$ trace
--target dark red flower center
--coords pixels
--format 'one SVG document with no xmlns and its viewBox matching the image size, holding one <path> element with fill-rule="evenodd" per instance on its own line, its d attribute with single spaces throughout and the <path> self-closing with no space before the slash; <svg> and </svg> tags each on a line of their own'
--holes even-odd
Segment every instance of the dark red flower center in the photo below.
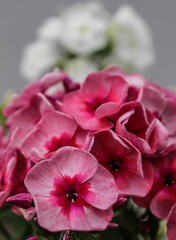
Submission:
<svg viewBox="0 0 176 240">
<path fill-rule="evenodd" d="M 66 194 L 66 196 L 67 200 L 73 203 L 77 200 L 78 196 L 78 194 L 76 190 L 70 190 L 72 191 L 68 191 Z"/>
<path fill-rule="evenodd" d="M 54 136 L 50 139 L 52 140 L 46 142 L 44 146 L 46 146 L 44 147 L 48 149 L 47 155 L 48 154 L 55 151 L 64 146 L 66 146 L 71 137 L 70 136 L 68 133 L 64 133 L 59 137 L 61 138 L 58 138 Z"/>
<path fill-rule="evenodd" d="M 174 184 L 175 182 L 175 180 L 171 175 L 167 175 L 165 178 L 164 184 L 167 186 L 170 186 Z"/>
<path fill-rule="evenodd" d="M 119 162 L 115 161 L 113 161 L 110 163 L 110 167 L 113 171 L 118 172 L 120 167 L 120 166 Z"/>
</svg>

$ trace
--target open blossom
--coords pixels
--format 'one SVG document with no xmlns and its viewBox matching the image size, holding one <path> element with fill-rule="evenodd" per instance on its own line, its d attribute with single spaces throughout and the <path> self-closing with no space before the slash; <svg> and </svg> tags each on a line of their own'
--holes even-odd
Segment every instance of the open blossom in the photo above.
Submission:
<svg viewBox="0 0 176 240">
<path fill-rule="evenodd" d="M 168 133 L 164 126 L 156 121 L 156 119 L 153 114 L 144 107 L 144 105 L 137 101 L 131 101 L 131 102 L 123 104 L 120 109 L 115 115 L 116 123 L 116 130 L 115 128 L 116 133 L 126 138 L 130 141 L 143 153 L 151 154 L 156 152 L 157 150 L 161 150 L 162 148 L 168 146 L 164 143 L 167 142 Z"/>
<path fill-rule="evenodd" d="M 82 149 L 86 148 L 86 143 L 88 143 L 88 134 L 89 132 L 78 127 L 78 126 L 74 119 L 70 118 L 70 116 L 60 112 L 55 111 L 50 113 L 46 114 L 24 141 L 21 148 L 24 155 L 28 158 L 34 161 L 39 161 L 48 158 L 48 155 L 53 153 L 62 147 L 67 146 L 73 146 Z"/>
<path fill-rule="evenodd" d="M 64 71 L 61 71 L 55 68 L 55 71 L 47 74 L 42 78 L 38 79 L 34 82 L 30 83 L 22 92 L 19 96 L 15 94 L 12 98 L 10 103 L 5 107 L 3 111 L 5 116 L 8 116 L 7 124 L 11 131 L 10 134 L 10 142 L 9 147 L 15 147 L 19 148 L 21 145 L 24 139 L 29 133 L 33 128 L 41 119 L 46 113 L 54 111 L 56 109 L 60 109 L 60 102 L 66 92 L 79 87 L 79 84 L 73 83 L 71 79 L 66 75 Z M 63 86 L 62 90 L 57 89 L 58 84 L 62 84 Z"/>
<path fill-rule="evenodd" d="M 96 71 L 111 64 L 117 64 L 125 70 L 129 72 L 142 72 L 149 68 L 153 64 L 155 59 L 150 30 L 145 22 L 131 6 L 127 5 L 121 7 L 111 16 L 101 4 L 94 1 L 74 4 L 70 7 L 66 8 L 57 15 L 46 19 L 37 31 L 37 39 L 25 48 L 20 68 L 20 72 L 26 79 L 31 81 L 35 78 L 40 77 L 44 73 L 56 66 L 65 69 L 71 73 L 70 68 L 78 62 L 77 59 L 84 58 L 84 61 L 88 61 L 89 67 L 88 69 L 92 68 L 92 64 L 87 60 L 87 58 L 96 65 Z M 79 82 L 83 81 L 85 77 L 85 74 L 81 80 L 81 76 L 86 73 L 85 69 L 77 68 L 77 76 L 79 76 Z M 75 76 L 70 75 L 74 78 Z"/>
<path fill-rule="evenodd" d="M 54 43 L 57 42 L 59 43 L 60 35 L 62 34 L 61 31 L 61 19 L 58 17 L 50 17 L 45 21 L 37 31 L 37 36 L 38 34 L 39 38 L 45 39 L 46 41 L 50 41 Z M 58 55 L 58 60 L 59 58 L 59 53 L 57 53 Z"/>
<path fill-rule="evenodd" d="M 168 220 L 168 235 L 171 240 L 175 240 L 176 178 L 176 148 L 175 143 L 176 135 L 175 126 L 176 98 L 173 92 L 164 89 L 136 74 L 127 75 L 119 67 L 111 66 L 102 71 L 89 74 L 82 84 L 76 83 L 63 71 L 57 69 L 32 83 L 22 91 L 21 95 L 15 95 L 4 110 L 4 114 L 7 118 L 8 135 L 0 126 L 0 208 L 5 202 L 12 205 L 11 211 L 18 215 L 23 215 L 26 220 L 31 220 L 37 213 L 37 223 L 47 230 L 55 232 L 60 231 L 102 231 L 106 229 L 112 229 L 118 227 L 118 215 L 122 213 L 118 210 L 127 200 L 127 196 L 132 197 L 139 206 L 148 207 L 156 217 Z M 110 224 L 114 212 L 118 213 Z M 148 228 L 143 225 L 144 230 L 147 234 Z"/>
<path fill-rule="evenodd" d="M 115 134 L 113 131 L 109 130 L 99 131 L 99 132 L 95 133 L 93 141 L 90 152 L 95 156 L 99 163 L 109 170 L 114 177 L 119 190 L 119 194 L 124 195 L 128 195 L 145 196 L 149 191 L 152 186 L 153 180 L 153 173 L 150 164 L 146 162 L 142 164 L 141 154 L 131 143 Z"/>
<path fill-rule="evenodd" d="M 1 149 L 0 152 L 0 208 L 8 197 L 15 194 L 26 191 L 26 189 L 23 182 L 27 172 L 30 168 L 30 164 L 20 152 L 12 149 Z"/>
<path fill-rule="evenodd" d="M 59 54 L 60 50 L 60 48 L 58 44 L 44 40 L 36 40 L 26 47 L 20 68 L 20 71 L 23 76 L 28 76 L 28 80 L 32 80 L 37 78 L 39 77 L 43 74 L 52 69 L 58 61 L 61 54 Z"/>
<path fill-rule="evenodd" d="M 127 101 L 134 101 L 141 100 L 141 96 L 143 95 L 143 89 L 146 84 L 148 81 L 145 79 L 139 74 L 127 74 L 120 68 L 116 66 L 112 65 L 104 69 L 103 71 L 107 73 L 112 76 L 114 76 L 118 75 L 122 77 L 123 77 L 124 80 L 129 84 L 128 93 Z"/>
<path fill-rule="evenodd" d="M 46 20 L 42 26 L 37 31 L 39 39 L 43 39 L 51 44 L 58 44 L 75 54 L 88 55 L 95 51 L 96 51 L 105 47 L 107 43 L 108 15 L 107 13 L 100 4 L 93 2 L 89 2 L 87 3 L 77 4 L 67 9 L 58 17 L 53 17 Z M 58 53 L 58 62 L 60 57 L 63 55 Z M 81 10 L 84 9 L 84 11 Z"/>
<path fill-rule="evenodd" d="M 105 47 L 107 43 L 107 37 L 106 37 L 108 26 L 108 15 L 101 5 L 95 2 L 87 2 L 89 3 L 84 3 L 74 6 L 66 11 L 62 15 L 61 26 L 61 30 L 62 34 L 60 35 L 60 39 L 63 46 L 70 50 L 71 52 L 76 53 L 82 55 L 88 55 L 95 51 L 96 51 Z M 81 10 L 84 9 L 84 11 Z"/>
<path fill-rule="evenodd" d="M 9 127 L 11 128 L 12 132 L 10 139 L 10 143 L 9 146 L 12 147 L 20 147 L 24 139 L 33 128 L 47 112 L 55 111 L 54 110 L 54 108 L 52 104 L 47 100 L 45 96 L 40 93 L 37 94 L 37 95 L 32 98 L 29 105 L 25 107 L 22 108 L 14 114 L 9 119 Z"/>
<path fill-rule="evenodd" d="M 154 60 L 154 50 L 152 44 L 151 35 L 149 29 L 147 25 L 144 21 L 136 12 L 131 6 L 126 5 L 117 10 L 113 20 L 114 26 L 114 32 L 113 32 L 115 44 L 115 48 L 112 54 L 112 57 L 115 63 L 124 68 L 128 70 L 134 69 L 138 69 L 139 72 L 142 72 L 153 64 Z"/>
<path fill-rule="evenodd" d="M 169 213 L 172 207 L 176 202 L 176 152 L 175 147 L 172 147 L 170 151 L 164 156 L 159 156 L 152 158 L 151 157 L 152 166 L 153 164 L 154 178 L 154 182 L 151 190 L 146 197 L 142 198 L 135 198 L 135 202 L 140 206 L 149 206 L 150 209 L 153 214 L 157 217 L 163 219 L 167 219 Z"/>
<path fill-rule="evenodd" d="M 151 83 L 149 83 L 145 85 L 143 89 L 143 93 L 141 97 L 141 101 L 157 118 L 165 127 L 167 130 L 169 134 L 168 145 L 175 143 L 176 139 L 176 130 L 175 126 L 176 118 L 176 102 L 173 94 L 171 91 L 162 89 L 158 86 Z"/>
<path fill-rule="evenodd" d="M 37 213 L 38 223 L 43 227 L 51 231 L 76 230 L 88 231 L 97 230 L 104 230 L 107 226 L 113 215 L 111 206 L 116 202 L 118 191 L 113 177 L 106 169 L 99 165 L 96 159 L 90 154 L 82 150 L 70 147 L 64 147 L 56 152 L 50 159 L 42 161 L 32 168 L 26 177 L 25 182 L 26 187 L 33 197 Z"/>
<path fill-rule="evenodd" d="M 52 87 L 64 81 L 66 77 L 66 75 L 64 72 L 57 69 L 53 70 L 55 71 L 46 74 L 41 78 L 31 83 L 24 88 L 20 95 L 14 94 L 16 95 L 12 95 L 12 97 L 10 103 L 5 107 L 3 111 L 4 115 L 8 117 L 13 115 L 16 112 L 21 109 L 30 105 L 30 103 L 31 99 L 39 93 L 41 93 L 45 95 L 46 96 L 47 95 L 47 91 Z"/>
<path fill-rule="evenodd" d="M 110 128 L 114 126 L 114 125 L 107 117 L 115 113 L 121 104 L 125 101 L 127 97 L 128 85 L 126 81 L 122 77 L 117 75 L 115 76 L 111 76 L 107 73 L 102 71 L 103 72 L 98 72 L 90 74 L 87 77 L 79 90 L 74 91 L 66 95 L 63 102 L 62 110 L 67 113 L 73 115 L 79 125 L 84 129 L 94 130 L 98 130 Z"/>
</svg>

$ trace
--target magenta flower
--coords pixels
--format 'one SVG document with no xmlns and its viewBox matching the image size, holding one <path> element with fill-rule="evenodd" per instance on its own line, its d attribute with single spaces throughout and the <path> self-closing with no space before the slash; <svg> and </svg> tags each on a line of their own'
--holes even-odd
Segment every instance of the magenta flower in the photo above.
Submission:
<svg viewBox="0 0 176 240">
<path fill-rule="evenodd" d="M 175 126 L 176 118 L 176 103 L 175 99 L 171 93 L 160 89 L 160 88 L 156 86 L 151 83 L 149 83 L 144 87 L 143 92 L 141 99 L 141 101 L 157 118 L 165 127 L 167 130 L 169 134 L 169 145 L 175 143 L 176 139 L 176 130 Z"/>
<path fill-rule="evenodd" d="M 171 149 L 171 151 L 165 156 L 158 156 L 152 159 L 151 159 L 153 167 L 154 175 L 154 182 L 151 190 L 147 196 L 143 198 L 135 198 L 135 202 L 140 206 L 149 206 L 150 209 L 153 214 L 157 217 L 163 219 L 167 219 L 169 213 L 172 207 L 176 202 L 176 149 Z"/>
<path fill-rule="evenodd" d="M 47 100 L 45 96 L 40 93 L 39 92 L 36 96 L 32 97 L 30 102 L 27 106 L 22 108 L 13 114 L 8 120 L 8 121 L 11 131 L 10 141 L 9 146 L 11 147 L 20 148 L 22 143 L 24 139 L 38 122 L 39 122 L 42 117 L 43 116 L 48 112 L 54 111 L 54 108 L 51 103 Z"/>
<path fill-rule="evenodd" d="M 13 156 L 13 151 L 8 151 L 8 152 L 4 150 L 0 150 L 0 207 L 2 206 L 6 199 L 9 195 L 12 190 L 13 186 L 13 178 L 16 165 L 16 159 L 14 155 Z"/>
<path fill-rule="evenodd" d="M 27 172 L 28 171 L 30 166 L 29 164 L 22 154 L 18 151 L 7 149 L 5 150 L 0 150 L 0 207 L 2 206 L 5 201 L 10 195 L 14 195 L 21 192 L 24 192 L 26 189 L 23 182 Z"/>
<path fill-rule="evenodd" d="M 70 116 L 60 112 L 55 111 L 50 113 L 46 114 L 24 141 L 21 148 L 24 155 L 28 158 L 34 161 L 39 161 L 48 157 L 48 155 L 53 153 L 60 148 L 66 146 L 73 146 L 82 149 L 84 149 L 88 140 L 88 134 L 89 132 L 78 127 L 77 123 Z"/>
<path fill-rule="evenodd" d="M 111 67 L 107 67 L 104 71 L 105 72 L 112 76 L 116 76 L 118 75 L 122 77 L 129 85 L 128 92 L 128 96 L 126 100 L 127 101 L 133 101 L 140 100 L 143 93 L 143 88 L 147 82 L 141 75 L 137 74 L 129 74 L 131 75 L 126 74 L 123 70 L 116 66 L 109 66 Z"/>
<path fill-rule="evenodd" d="M 76 230 L 81 231 L 104 230 L 108 225 L 113 215 L 112 208 L 111 206 L 116 202 L 118 195 L 118 191 L 113 177 L 106 169 L 99 165 L 96 159 L 90 153 L 71 147 L 64 147 L 56 152 L 50 159 L 42 161 L 34 166 L 27 175 L 25 181 L 25 185 L 33 197 L 37 213 L 37 216 L 39 225 L 51 231 Z"/>
<path fill-rule="evenodd" d="M 115 125 L 107 117 L 118 111 L 119 105 L 125 101 L 127 97 L 128 85 L 121 76 L 117 75 L 115 76 L 111 76 L 107 73 L 102 71 L 102 72 L 93 73 L 88 75 L 88 76 L 82 85 L 80 90 L 74 91 L 66 95 L 63 101 L 63 105 L 62 110 L 67 113 L 73 115 L 79 125 L 84 129 L 93 130 L 98 130 L 110 128 Z"/>
<path fill-rule="evenodd" d="M 115 130 L 117 134 L 126 138 L 132 143 L 140 150 L 142 154 L 145 153 L 150 154 L 154 153 L 158 150 L 159 151 L 164 149 L 162 148 L 167 146 L 168 133 L 164 126 L 156 121 L 156 119 L 152 113 L 147 110 L 144 106 L 144 105 L 139 102 L 135 101 L 131 101 L 133 102 L 126 103 L 122 105 L 118 113 L 113 116 L 117 121 L 116 124 L 116 128 Z"/>
<path fill-rule="evenodd" d="M 176 238 L 176 203 L 172 208 L 169 214 L 167 222 L 167 233 L 169 240 L 175 240 Z"/>
<path fill-rule="evenodd" d="M 128 195 L 145 196 L 149 191 L 152 186 L 153 180 L 153 176 L 151 167 L 149 163 L 144 163 L 144 169 L 142 166 L 141 154 L 131 143 L 124 139 L 119 137 L 115 133 L 110 130 L 106 130 L 98 132 L 94 135 L 93 143 L 90 152 L 96 157 L 100 164 L 107 168 L 110 173 L 114 176 L 117 186 L 119 190 L 119 194 L 124 195 Z"/>
<path fill-rule="evenodd" d="M 11 116 L 16 112 L 21 109 L 21 108 L 26 107 L 30 104 L 32 98 L 38 94 L 39 93 L 47 95 L 47 92 L 49 88 L 61 82 L 63 82 L 66 76 L 66 75 L 64 72 L 57 69 L 55 71 L 47 74 L 42 78 L 30 83 L 22 92 L 18 97 L 18 95 L 14 95 L 12 98 L 10 103 L 5 107 L 4 111 L 3 111 L 5 116 Z"/>
</svg>

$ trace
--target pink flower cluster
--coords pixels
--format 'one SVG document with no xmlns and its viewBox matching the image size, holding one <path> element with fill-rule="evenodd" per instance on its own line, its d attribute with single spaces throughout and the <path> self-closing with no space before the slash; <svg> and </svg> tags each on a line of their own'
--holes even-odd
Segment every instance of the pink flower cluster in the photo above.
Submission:
<svg viewBox="0 0 176 240">
<path fill-rule="evenodd" d="M 57 69 L 32 83 L 25 88 L 19 96 L 15 94 L 4 110 L 4 114 L 7 118 L 7 124 L 9 131 L 7 136 L 0 128 L 0 206 L 6 201 L 13 205 L 12 210 L 18 214 L 23 214 L 26 219 L 31 219 L 36 212 L 39 225 L 50 231 L 76 230 L 82 231 L 105 230 L 113 216 L 113 208 L 126 196 L 131 196 L 138 205 L 148 207 L 155 216 L 162 219 L 168 219 L 168 235 L 171 240 L 176 239 L 176 110 L 176 95 L 172 92 L 150 82 L 136 74 L 128 75 L 117 67 L 109 67 L 103 71 L 89 74 L 81 86 L 73 82 L 64 72 Z"/>
</svg>

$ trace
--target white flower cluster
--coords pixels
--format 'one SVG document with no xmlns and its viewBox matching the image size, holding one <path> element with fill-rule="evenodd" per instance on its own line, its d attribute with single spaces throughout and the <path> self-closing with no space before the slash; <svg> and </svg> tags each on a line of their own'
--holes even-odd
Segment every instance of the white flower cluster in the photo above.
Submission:
<svg viewBox="0 0 176 240">
<path fill-rule="evenodd" d="M 146 24 L 140 16 L 135 11 L 131 6 L 123 6 L 111 17 L 99 3 L 93 2 L 89 2 L 87 3 L 80 3 L 71 7 L 58 16 L 47 19 L 37 32 L 37 39 L 25 49 L 20 68 L 21 73 L 26 79 L 30 81 L 39 77 L 46 72 L 55 67 L 63 68 L 78 82 L 83 81 L 85 76 L 91 72 L 99 70 L 110 64 L 118 65 L 128 72 L 133 71 L 143 72 L 153 64 L 155 58 L 153 48 L 150 32 Z"/>
</svg>

